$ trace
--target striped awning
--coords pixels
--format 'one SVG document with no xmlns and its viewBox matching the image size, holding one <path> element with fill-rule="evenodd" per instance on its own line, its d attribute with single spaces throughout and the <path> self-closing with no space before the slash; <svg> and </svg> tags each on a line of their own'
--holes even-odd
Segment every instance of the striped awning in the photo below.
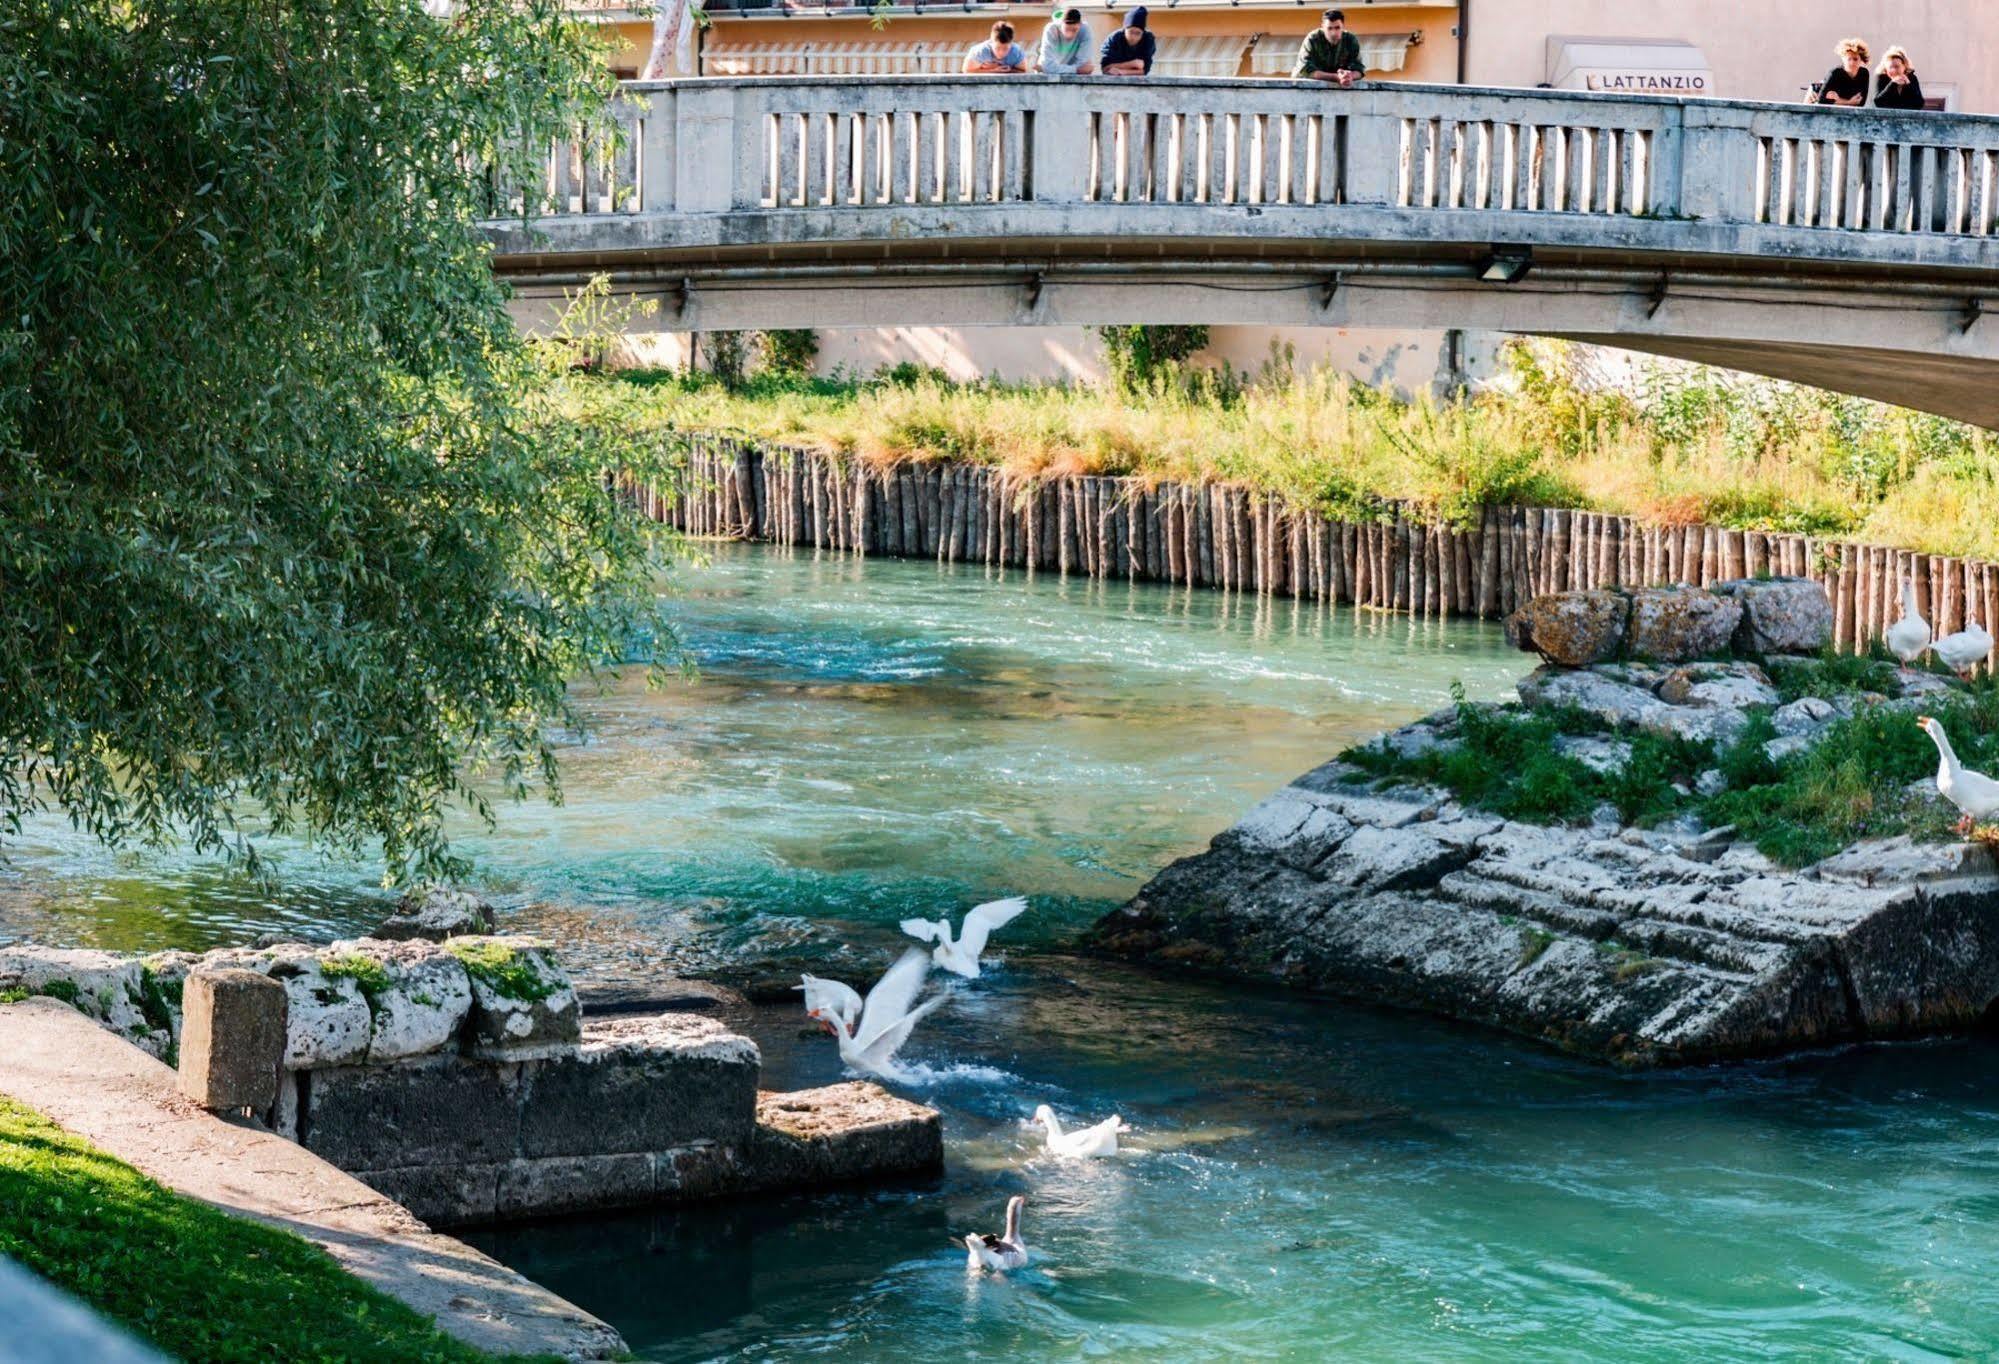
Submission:
<svg viewBox="0 0 1999 1364">
<path fill-rule="evenodd" d="M 793 75 L 950 74 L 960 71 L 969 42 L 935 41 L 906 43 L 845 42 L 708 43 L 700 54 L 702 76 Z M 1241 74 L 1243 53 L 1250 45 L 1249 35 L 1187 38 L 1160 36 L 1153 71 L 1156 75 L 1228 78 Z"/>
<path fill-rule="evenodd" d="M 700 62 L 702 76 L 791 75 L 873 75 L 950 74 L 961 70 L 968 43 L 943 41 L 900 43 L 854 41 L 850 42 L 780 42 L 729 44 L 713 43 L 703 46 Z"/>
<path fill-rule="evenodd" d="M 1249 34 L 1183 38 L 1161 33 L 1157 38 L 1152 75 L 1183 77 L 1233 78 L 1242 74 L 1242 58 L 1251 41 Z"/>
<path fill-rule="evenodd" d="M 1291 76 L 1295 71 L 1299 49 L 1306 35 L 1305 30 L 1295 34 L 1267 33 L 1258 41 L 1251 54 L 1251 74 L 1259 76 Z M 1363 62 L 1369 75 L 1397 71 L 1405 68 L 1408 50 L 1417 36 L 1413 33 L 1356 34 Z"/>
</svg>

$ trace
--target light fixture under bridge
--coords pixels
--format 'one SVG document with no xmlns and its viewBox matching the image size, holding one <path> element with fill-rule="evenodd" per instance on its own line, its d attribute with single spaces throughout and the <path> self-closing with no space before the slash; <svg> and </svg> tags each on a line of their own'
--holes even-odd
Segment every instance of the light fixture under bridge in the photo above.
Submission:
<svg viewBox="0 0 1999 1364">
<path fill-rule="evenodd" d="M 1516 283 L 1526 276 L 1532 268 L 1533 260 L 1531 248 L 1522 246 L 1503 246 L 1495 245 L 1480 267 L 1479 278 L 1486 282 L 1509 284 Z"/>
</svg>

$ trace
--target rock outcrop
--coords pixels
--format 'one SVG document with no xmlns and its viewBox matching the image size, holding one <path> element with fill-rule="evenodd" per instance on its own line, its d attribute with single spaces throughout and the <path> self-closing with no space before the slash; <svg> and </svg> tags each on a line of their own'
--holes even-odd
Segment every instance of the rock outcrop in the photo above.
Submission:
<svg viewBox="0 0 1999 1364">
<path fill-rule="evenodd" d="M 1805 872 L 1785 872 L 1727 833 L 1526 826 L 1476 814 L 1433 789 L 1370 790 L 1359 771 L 1334 762 L 1305 775 L 1257 807 L 1203 853 L 1170 866 L 1095 929 L 1096 944 L 1115 953 L 1283 983 L 1491 1024 L 1619 1064 L 1657 1065 L 1753 1056 L 1846 1041 L 1902 1037 L 1971 1026 L 1999 996 L 1999 878 L 1985 849 L 1965 844 L 1911 845 L 1905 838 L 1858 846 Z"/>
<path fill-rule="evenodd" d="M 1465 807 L 1441 788 L 1380 782 L 1359 766 L 1335 760 L 1308 773 L 1256 807 L 1201 854 L 1171 865 L 1094 930 L 1095 944 L 1111 952 L 1424 1010 L 1525 1033 L 1571 1051 L 1636 1066 L 1698 1062 L 1972 1027 L 1999 1001 L 1999 872 L 1984 845 L 1884 839 L 1858 843 L 1809 868 L 1785 870 L 1726 828 L 1706 829 L 1689 806 L 1728 787 L 1719 767 L 1688 775 L 1676 792 L 1690 803 L 1653 828 L 1625 827 L 1608 802 L 1579 826 L 1512 823 Z M 1870 705 L 1913 710 L 1958 684 L 1931 674 L 1886 668 L 1869 690 L 1783 700 L 1772 670 L 1796 693 L 1822 662 L 1780 652 L 1822 645 L 1829 618 L 1816 585 L 1756 580 L 1705 591 L 1632 592 L 1618 661 L 1600 661 L 1617 611 L 1601 593 L 1565 593 L 1531 602 L 1509 624 L 1514 636 L 1547 656 L 1589 660 L 1587 666 L 1542 666 L 1518 684 L 1525 708 L 1586 713 L 1600 731 L 1555 736 L 1553 749 L 1601 775 L 1621 771 L 1645 733 L 1722 746 L 1737 741 L 1758 714 L 1770 717 L 1766 756 L 1780 762 L 1820 741 L 1829 727 Z M 1382 763 L 1465 741 L 1459 712 L 1445 711 L 1375 741 Z M 1735 643 L 1761 656 L 1671 663 L 1641 660 L 1723 654 Z"/>
</svg>

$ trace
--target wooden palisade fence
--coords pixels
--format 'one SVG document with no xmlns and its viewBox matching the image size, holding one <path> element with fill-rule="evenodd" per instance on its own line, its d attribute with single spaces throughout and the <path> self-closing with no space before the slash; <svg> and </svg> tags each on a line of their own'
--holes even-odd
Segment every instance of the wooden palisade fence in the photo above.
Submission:
<svg viewBox="0 0 1999 1364">
<path fill-rule="evenodd" d="M 1763 574 L 1810 577 L 1825 586 L 1834 606 L 1836 647 L 1861 650 L 1898 616 L 1901 580 L 1913 577 L 1924 613 L 1939 634 L 1999 619 L 1999 565 L 1794 534 L 1643 524 L 1630 517 L 1560 509 L 1486 507 L 1473 528 L 1440 527 L 1384 509 L 1383 519 L 1361 524 L 1333 520 L 1268 493 L 1220 483 L 1190 485 L 1121 477 L 1065 476 L 1021 480 L 985 466 L 913 462 L 882 466 L 733 437 L 701 435 L 693 440 L 677 489 L 626 488 L 651 517 L 688 533 L 891 556 L 921 557 L 1268 594 L 1415 614 L 1499 618 L 1540 592 L 1687 582 L 1701 584 Z"/>
</svg>

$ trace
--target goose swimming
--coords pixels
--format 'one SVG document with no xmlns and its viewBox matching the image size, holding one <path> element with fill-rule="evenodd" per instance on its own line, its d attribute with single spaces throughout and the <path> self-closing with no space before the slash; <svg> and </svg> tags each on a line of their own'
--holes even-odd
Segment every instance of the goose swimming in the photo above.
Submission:
<svg viewBox="0 0 1999 1364">
<path fill-rule="evenodd" d="M 1966 628 L 1933 641 L 1932 649 L 1936 656 L 1961 677 L 1968 677 L 1972 670 L 1992 652 L 1994 636 L 1977 622 L 1968 622 Z"/>
<path fill-rule="evenodd" d="M 981 975 L 980 957 L 991 933 L 1026 910 L 1027 900 L 1015 897 L 979 905 L 965 914 L 955 942 L 948 919 L 929 921 L 914 918 L 901 921 L 902 932 L 919 940 L 937 943 L 931 955 L 938 967 L 974 980 Z"/>
<path fill-rule="evenodd" d="M 1884 631 L 1883 638 L 1889 649 L 1906 665 L 1911 664 L 1929 648 L 1932 640 L 1932 627 L 1920 614 L 1912 579 L 1904 577 L 1901 602 L 1902 616 Z"/>
<path fill-rule="evenodd" d="M 816 1020 L 830 1032 L 851 1032 L 863 1009 L 863 998 L 845 983 L 801 973 L 801 985 L 792 988 L 803 991 L 805 1010 L 808 1016 Z"/>
<path fill-rule="evenodd" d="M 1118 1134 L 1131 1130 L 1120 1116 L 1115 1115 L 1091 1126 L 1066 1132 L 1051 1108 L 1044 1103 L 1035 1110 L 1032 1120 L 1046 1128 L 1046 1147 L 1052 1154 L 1063 1157 L 1088 1158 L 1112 1155 L 1118 1151 Z"/>
<path fill-rule="evenodd" d="M 919 948 L 910 948 L 884 973 L 862 1001 L 857 1022 L 842 1022 L 833 1028 L 841 1058 L 852 1069 L 893 1078 L 892 1065 L 895 1054 L 908 1039 L 916 1023 L 946 1001 L 947 996 L 938 994 L 918 1005 L 915 1001 L 929 970 L 928 954 Z"/>
<path fill-rule="evenodd" d="M 1022 1195 L 1015 1195 L 1007 1201 L 1004 1231 L 997 1236 L 989 1233 L 970 1233 L 962 1240 L 968 1251 L 967 1272 L 986 1270 L 1001 1272 L 1022 1268 L 1028 1263 L 1029 1250 L 1020 1236 L 1020 1221 L 1026 1198 Z"/>
<path fill-rule="evenodd" d="M 1937 746 L 1941 759 L 1937 782 L 1940 793 L 1961 811 L 1963 816 L 1956 829 L 1961 834 L 1968 834 L 1975 825 L 1999 817 L 1999 782 L 1988 776 L 1965 769 L 1958 760 L 1941 723 L 1933 718 L 1924 715 L 1917 720 Z"/>
</svg>

